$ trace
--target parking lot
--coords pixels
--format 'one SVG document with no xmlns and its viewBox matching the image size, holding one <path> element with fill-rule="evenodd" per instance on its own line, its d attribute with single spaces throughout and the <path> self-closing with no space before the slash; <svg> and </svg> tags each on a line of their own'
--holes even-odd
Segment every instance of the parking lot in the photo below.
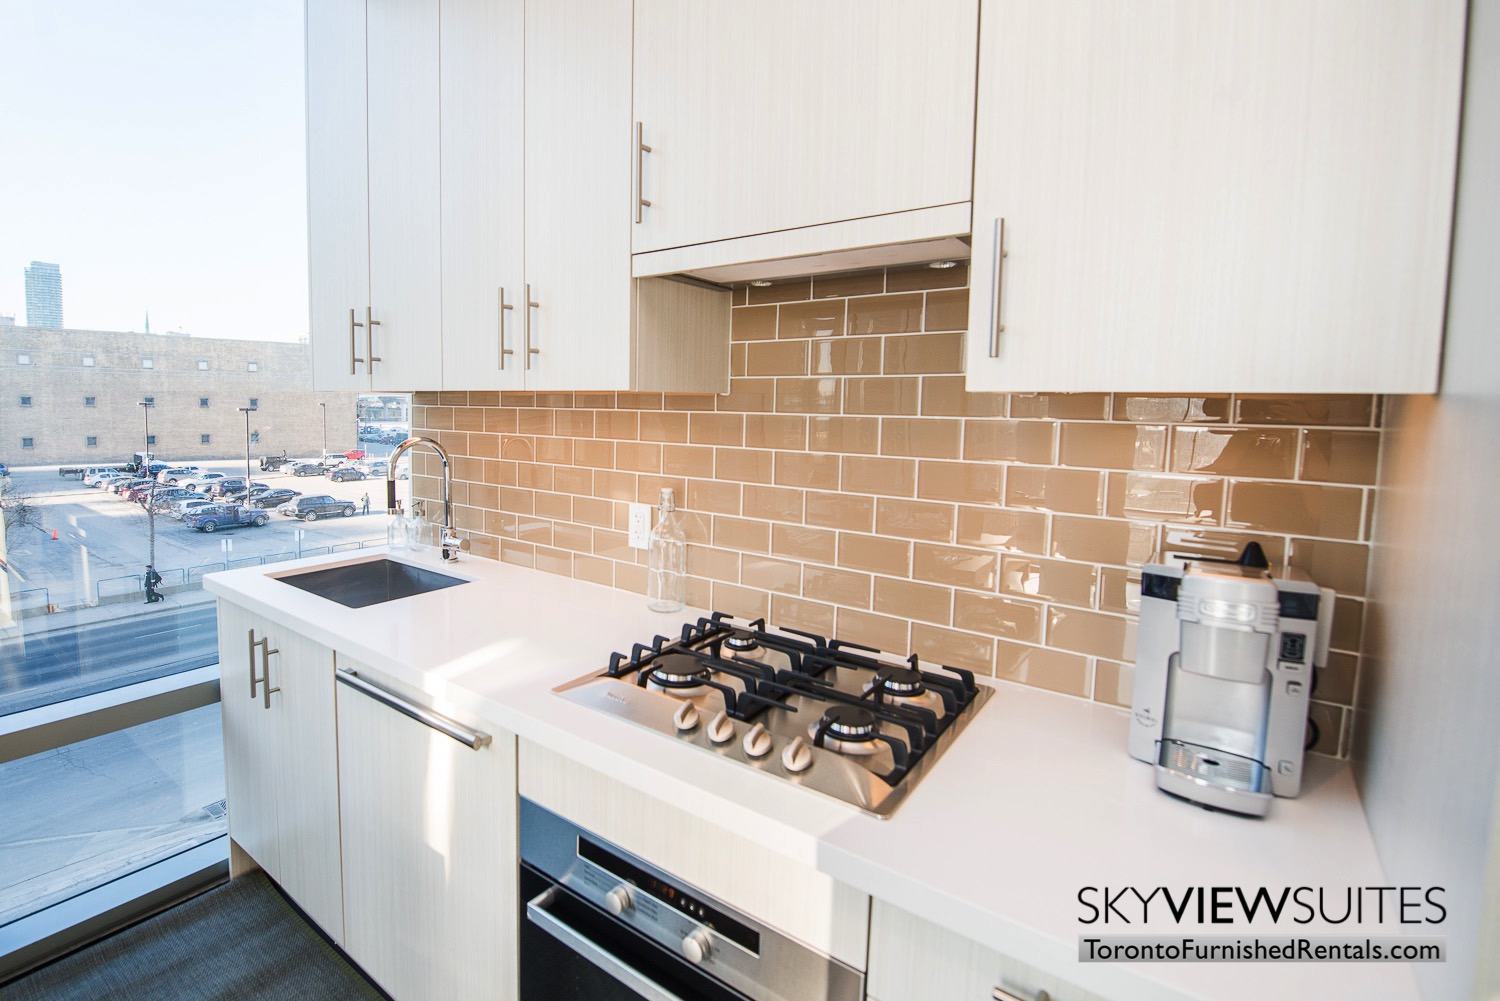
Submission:
<svg viewBox="0 0 1500 1001">
<path fill-rule="evenodd" d="M 3 486 L 15 496 L 25 496 L 37 510 L 39 525 L 13 529 L 3 541 L 4 576 L 12 598 L 26 597 L 19 607 L 40 603 L 63 609 L 98 603 L 115 595 L 139 590 L 139 576 L 151 558 L 153 521 L 140 505 L 84 484 L 74 477 L 60 477 L 57 466 L 14 468 Z M 370 514 L 302 521 L 269 510 L 270 520 L 264 527 L 246 526 L 205 534 L 165 515 L 154 517 L 155 563 L 167 586 L 190 581 L 224 564 L 267 557 L 288 558 L 361 542 L 384 541 L 386 529 L 384 479 L 333 482 L 325 476 L 293 476 L 289 470 L 262 472 L 252 463 L 252 482 L 298 491 L 305 496 L 324 494 L 354 503 L 361 512 L 367 494 Z M 192 463 L 230 476 L 245 476 L 244 458 Z M 372 459 L 390 453 L 388 445 L 364 443 Z M 400 482 L 397 495 L 404 501 L 409 495 L 409 482 Z"/>
</svg>

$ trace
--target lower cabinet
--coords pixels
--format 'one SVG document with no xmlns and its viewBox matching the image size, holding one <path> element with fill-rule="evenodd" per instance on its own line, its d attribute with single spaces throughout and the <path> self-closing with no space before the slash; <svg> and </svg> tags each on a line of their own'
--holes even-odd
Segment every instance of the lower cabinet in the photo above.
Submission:
<svg viewBox="0 0 1500 1001">
<path fill-rule="evenodd" d="M 219 602 L 220 673 L 229 833 L 241 852 L 265 870 L 334 941 L 343 944 L 345 931 L 340 869 L 337 752 L 334 724 L 333 651 L 234 605 Z"/>
<path fill-rule="evenodd" d="M 338 805 L 341 826 L 346 952 L 397 1001 L 451 1001 L 456 998 L 510 1000 L 516 997 L 516 753 L 514 736 L 432 712 L 406 693 L 370 676 L 362 666 L 341 654 L 337 657 Z"/>
<path fill-rule="evenodd" d="M 867 998 L 882 1001 L 1106 1001 L 1105 997 L 1079 988 L 879 900 L 872 900 Z"/>
</svg>

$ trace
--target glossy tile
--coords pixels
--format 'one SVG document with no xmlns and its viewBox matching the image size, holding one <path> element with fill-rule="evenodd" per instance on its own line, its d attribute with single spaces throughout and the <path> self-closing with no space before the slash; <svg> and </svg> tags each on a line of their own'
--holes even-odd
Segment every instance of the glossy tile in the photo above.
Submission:
<svg viewBox="0 0 1500 1001">
<path fill-rule="evenodd" d="M 966 420 L 965 425 L 964 458 L 971 461 L 1023 462 L 1049 465 L 1053 460 L 1054 427 L 1051 423 L 999 420 Z"/>
<path fill-rule="evenodd" d="M 1235 423 L 1248 424 L 1324 425 L 1337 426 L 1367 427 L 1371 425 L 1374 411 L 1374 397 L 1362 395 L 1317 395 L 1283 396 L 1239 395 L 1235 397 Z"/>
<path fill-rule="evenodd" d="M 875 612 L 942 625 L 949 625 L 951 617 L 954 592 L 948 588 L 883 577 L 875 577 L 872 608 Z"/>
<path fill-rule="evenodd" d="M 933 375 L 922 378 L 920 411 L 923 416 L 1002 417 L 1006 415 L 1008 398 L 1005 394 L 991 393 L 971 393 L 966 390 L 964 376 L 941 376 Z"/>
<path fill-rule="evenodd" d="M 1094 674 L 1093 700 L 1123 708 L 1129 708 L 1133 705 L 1134 665 L 1099 659 L 1095 661 Z"/>
<path fill-rule="evenodd" d="M 824 490 L 839 490 L 841 457 L 835 454 L 783 451 L 775 453 L 774 478 L 778 485 Z"/>
<path fill-rule="evenodd" d="M 1053 606 L 1048 611 L 1047 642 L 1049 646 L 1089 655 L 1103 657 L 1119 661 L 1135 661 L 1136 619 L 1076 609 Z"/>
<path fill-rule="evenodd" d="M 689 436 L 689 414 L 677 412 L 645 412 L 640 415 L 639 424 L 640 440 L 654 442 L 687 443 Z"/>
<path fill-rule="evenodd" d="M 844 334 L 846 326 L 846 309 L 844 300 L 815 301 L 780 306 L 777 336 L 782 339 L 825 338 Z"/>
<path fill-rule="evenodd" d="M 657 443 L 621 442 L 616 445 L 615 456 L 616 468 L 625 471 L 648 473 L 661 473 L 662 447 Z"/>
<path fill-rule="evenodd" d="M 802 567 L 800 563 L 764 556 L 748 554 L 742 557 L 741 582 L 747 587 L 795 596 L 800 593 Z"/>
<path fill-rule="evenodd" d="M 1137 569 L 1128 569 L 1112 567 L 1104 567 L 1099 570 L 1099 589 L 1098 610 L 1123 614 L 1138 614 L 1140 605 L 1141 570 Z"/>
<path fill-rule="evenodd" d="M 911 650 L 926 662 L 967 669 L 988 676 L 994 674 L 995 640 L 990 637 L 976 635 L 925 623 L 916 622 L 911 626 Z"/>
<path fill-rule="evenodd" d="M 946 500 L 969 504 L 998 505 L 1003 502 L 1002 489 L 1004 467 L 998 464 L 962 462 L 920 461 L 918 468 L 917 497 L 929 500 Z"/>
<path fill-rule="evenodd" d="M 1356 488 L 1239 481 L 1230 483 L 1226 526 L 1274 532 L 1344 539 L 1358 539 L 1363 525 L 1363 492 Z"/>
<path fill-rule="evenodd" d="M 1122 565 L 1139 565 L 1152 559 L 1157 546 L 1157 525 L 1147 523 L 1058 515 L 1053 517 L 1049 554 L 1055 557 L 1086 562 Z"/>
<path fill-rule="evenodd" d="M 882 453 L 887 455 L 937 459 L 958 459 L 962 453 L 962 421 L 952 419 L 887 417 L 882 419 Z"/>
<path fill-rule="evenodd" d="M 962 288 L 968 284 L 968 261 L 959 260 L 950 268 L 931 268 L 926 263 L 910 266 L 891 267 L 887 270 L 886 281 L 887 292 L 898 292 L 916 290 Z"/>
<path fill-rule="evenodd" d="M 801 449 L 807 446 L 807 417 L 793 415 L 774 415 L 746 414 L 744 428 L 744 446 L 752 448 L 787 449 Z"/>
<path fill-rule="evenodd" d="M 927 543 L 916 543 L 913 547 L 913 578 L 919 581 L 987 591 L 995 590 L 998 573 L 998 555 L 990 551 L 935 545 Z"/>
<path fill-rule="evenodd" d="M 783 378 L 775 380 L 775 409 L 780 412 L 817 414 L 838 413 L 841 408 L 846 380 L 829 377 L 824 378 Z"/>
<path fill-rule="evenodd" d="M 925 308 L 925 329 L 931 331 L 966 331 L 968 326 L 969 294 L 968 289 L 952 289 L 927 293 Z"/>
<path fill-rule="evenodd" d="M 893 377 L 859 377 L 840 380 L 827 380 L 841 382 L 845 389 L 845 401 L 844 412 L 850 414 L 867 414 L 893 416 L 915 416 L 919 410 L 920 392 L 920 380 L 913 377 Z"/>
<path fill-rule="evenodd" d="M 715 582 L 712 586 L 712 608 L 752 620 L 768 616 L 770 597 L 768 593 L 730 584 Z"/>
<path fill-rule="evenodd" d="M 835 273 L 813 276 L 813 298 L 831 298 L 877 294 L 885 291 L 885 273 L 883 268 L 868 271 Z"/>
<path fill-rule="evenodd" d="M 1042 418 L 1060 420 L 1107 420 L 1111 414 L 1111 398 L 1109 394 L 1012 394 L 1010 401 L 1010 416 L 1014 418 Z"/>
<path fill-rule="evenodd" d="M 1038 553 L 1044 551 L 1047 528 L 1046 515 L 1036 512 L 989 508 L 958 507 L 956 540 L 963 545 L 970 545 L 1014 552 Z"/>
<path fill-rule="evenodd" d="M 614 465 L 614 442 L 609 440 L 589 439 L 579 439 L 574 441 L 574 461 L 576 465 L 592 467 L 596 469 L 612 469 Z"/>
<path fill-rule="evenodd" d="M 835 635 L 835 624 L 836 606 L 779 593 L 773 593 L 771 599 L 771 621 L 784 626 L 827 637 Z"/>
<path fill-rule="evenodd" d="M 884 373 L 897 375 L 948 374 L 963 370 L 964 333 L 925 333 L 886 337 L 885 341 Z"/>
<path fill-rule="evenodd" d="M 1317 696 L 1321 700 L 1351 707 L 1354 703 L 1359 658 L 1349 653 L 1333 651 L 1329 653 L 1326 666 L 1318 671 Z"/>
<path fill-rule="evenodd" d="M 1288 558 L 1290 565 L 1305 570 L 1318 585 L 1331 588 L 1344 595 L 1364 596 L 1366 592 L 1367 576 L 1370 559 L 1370 547 L 1364 544 L 1295 538 L 1291 542 Z"/>
<path fill-rule="evenodd" d="M 546 491 L 536 491 L 533 496 L 534 510 L 536 515 L 557 521 L 571 521 L 573 517 L 573 507 L 574 499 L 571 495 L 555 493 Z"/>
<path fill-rule="evenodd" d="M 910 622 L 904 618 L 885 616 L 840 606 L 837 610 L 835 630 L 838 635 L 851 641 L 900 655 L 910 652 Z"/>
<path fill-rule="evenodd" d="M 706 546 L 691 544 L 687 545 L 687 568 L 690 575 L 702 578 L 737 583 L 739 579 L 740 553 Z"/>
<path fill-rule="evenodd" d="M 813 451 L 861 454 L 872 454 L 878 452 L 880 423 L 878 417 L 847 417 L 813 416 L 808 418 L 808 449 Z"/>
<path fill-rule="evenodd" d="M 1177 428 L 1174 433 L 1171 468 L 1177 472 L 1203 472 L 1235 477 L 1291 479 L 1295 475 L 1297 456 L 1297 431 L 1288 429 Z"/>
<path fill-rule="evenodd" d="M 911 564 L 911 543 L 905 540 L 888 538 L 883 536 L 844 533 L 839 536 L 837 563 L 844 568 L 903 578 L 909 576 Z"/>
<path fill-rule="evenodd" d="M 1092 607 L 1094 600 L 1097 570 L 1092 565 L 1040 558 L 1028 555 L 1004 554 L 1001 558 L 999 589 L 1002 594 L 1046 601 L 1054 601 L 1081 607 Z"/>
<path fill-rule="evenodd" d="M 1167 558 L 1188 558 L 1196 556 L 1232 560 L 1236 559 L 1250 541 L 1258 542 L 1273 566 L 1282 563 L 1286 552 L 1285 542 L 1283 538 L 1263 534 L 1194 529 L 1168 526 L 1162 530 L 1162 549 Z"/>
<path fill-rule="evenodd" d="M 1059 461 L 1060 465 L 1146 471 L 1164 470 L 1166 461 L 1167 428 L 1160 426 L 1102 423 L 1098 424 L 1068 423 L 1060 426 Z"/>
<path fill-rule="evenodd" d="M 554 471 L 554 482 L 553 489 L 559 492 L 571 494 L 592 495 L 592 485 L 593 471 L 587 468 L 558 466 Z"/>
<path fill-rule="evenodd" d="M 1004 502 L 1007 507 L 1078 514 L 1098 515 L 1103 513 L 1105 490 L 1105 474 L 1089 470 L 1076 470 L 1047 467 L 1013 466 L 1007 472 Z"/>
<path fill-rule="evenodd" d="M 803 573 L 802 594 L 806 597 L 843 606 L 864 609 L 870 608 L 871 577 L 866 574 L 804 564 Z"/>
<path fill-rule="evenodd" d="M 1205 423 L 1223 423 L 1228 421 L 1230 414 L 1230 398 L 1226 395 L 1181 396 L 1115 394 L 1113 412 L 1114 419 L 1136 422 L 1153 423 L 1182 422 Z"/>
<path fill-rule="evenodd" d="M 686 496 L 683 506 L 690 510 L 732 515 L 741 515 L 741 484 L 707 479 L 689 479 L 687 483 Z"/>
<path fill-rule="evenodd" d="M 1356 651 L 1361 648 L 1364 613 L 1364 602 L 1353 598 L 1337 597 L 1335 601 L 1330 641 L 1331 648 L 1350 651 Z"/>
<path fill-rule="evenodd" d="M 883 334 L 915 332 L 922 330 L 922 320 L 924 297 L 918 293 L 874 296 L 849 300 L 847 332 L 851 334 Z"/>
<path fill-rule="evenodd" d="M 884 339 L 879 337 L 840 337 L 840 338 L 815 340 L 808 344 L 810 354 L 807 372 L 816 375 L 878 375 L 881 371 Z"/>
<path fill-rule="evenodd" d="M 965 631 L 982 633 L 1008 639 L 1029 642 L 1040 642 L 1042 635 L 1042 605 L 1012 598 L 963 590 L 955 591 L 952 625 Z"/>
<path fill-rule="evenodd" d="M 718 479 L 770 484 L 773 479 L 774 453 L 770 451 L 732 448 L 718 448 L 716 452 L 714 472 Z"/>
<path fill-rule="evenodd" d="M 916 460 L 905 458 L 880 458 L 861 456 L 844 456 L 841 463 L 841 489 L 847 492 L 877 494 L 910 498 L 915 493 L 917 465 Z"/>
<path fill-rule="evenodd" d="M 662 472 L 669 475 L 700 476 L 708 476 L 712 474 L 714 459 L 714 448 L 705 446 L 667 445 L 663 449 Z"/>
<path fill-rule="evenodd" d="M 639 439 L 640 415 L 633 411 L 612 410 L 595 412 L 595 433 L 598 438 L 636 440 Z"/>
<path fill-rule="evenodd" d="M 689 432 L 689 441 L 694 444 L 709 445 L 742 445 L 744 438 L 744 416 L 736 414 L 692 413 L 690 417 Z"/>
<path fill-rule="evenodd" d="M 955 509 L 951 504 L 880 497 L 876 502 L 876 532 L 881 535 L 948 543 L 954 541 L 955 525 Z"/>
<path fill-rule="evenodd" d="M 713 545 L 719 548 L 758 553 L 769 553 L 770 543 L 770 526 L 765 522 L 727 516 L 714 516 L 712 527 Z"/>
<path fill-rule="evenodd" d="M 598 557 L 579 554 L 575 554 L 573 558 L 573 574 L 575 578 L 606 586 L 613 586 L 613 565 L 610 561 Z"/>
<path fill-rule="evenodd" d="M 774 280 L 770 286 L 749 286 L 748 291 L 748 302 L 752 305 L 767 303 L 780 303 L 808 299 L 811 294 L 811 279 L 807 277 Z"/>
<path fill-rule="evenodd" d="M 775 339 L 777 332 L 778 308 L 773 305 L 732 309 L 731 317 L 731 341 L 753 341 Z"/>
<path fill-rule="evenodd" d="M 777 380 L 769 378 L 742 378 L 732 380 L 730 393 L 718 397 L 717 407 L 720 412 L 772 412 L 775 408 L 775 388 Z"/>
<path fill-rule="evenodd" d="M 1375 485 L 1378 465 L 1380 435 L 1374 431 L 1309 430 L 1303 431 L 1301 479 L 1367 485 Z"/>
<path fill-rule="evenodd" d="M 799 489 L 748 484 L 743 487 L 743 513 L 745 517 L 788 523 L 800 523 L 803 519 L 803 491 Z"/>
<path fill-rule="evenodd" d="M 771 530 L 771 551 L 774 555 L 802 561 L 831 565 L 837 562 L 837 533 L 829 529 L 783 524 L 773 524 Z"/>
<path fill-rule="evenodd" d="M 803 341 L 773 341 L 757 343 L 748 346 L 746 372 L 749 376 L 804 376 L 809 373 L 808 360 L 808 344 Z"/>
<path fill-rule="evenodd" d="M 805 516 L 807 524 L 841 530 L 869 533 L 873 528 L 875 499 L 872 497 L 808 490 L 805 497 Z"/>
<path fill-rule="evenodd" d="M 1163 473 L 1108 473 L 1108 500 L 1105 512 L 1112 517 L 1148 521 L 1218 524 L 1223 517 L 1225 484 L 1223 479 L 1203 476 L 1177 476 Z"/>
</svg>

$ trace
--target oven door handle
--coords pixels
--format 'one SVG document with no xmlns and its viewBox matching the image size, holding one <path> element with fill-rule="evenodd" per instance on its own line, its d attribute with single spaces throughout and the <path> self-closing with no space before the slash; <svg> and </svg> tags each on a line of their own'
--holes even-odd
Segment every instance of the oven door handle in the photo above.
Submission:
<svg viewBox="0 0 1500 1001">
<path fill-rule="evenodd" d="M 681 997 L 671 992 L 551 913 L 546 908 L 560 891 L 556 886 L 550 887 L 528 902 L 526 910 L 530 921 L 641 997 L 653 1001 L 685 1001 Z"/>
</svg>

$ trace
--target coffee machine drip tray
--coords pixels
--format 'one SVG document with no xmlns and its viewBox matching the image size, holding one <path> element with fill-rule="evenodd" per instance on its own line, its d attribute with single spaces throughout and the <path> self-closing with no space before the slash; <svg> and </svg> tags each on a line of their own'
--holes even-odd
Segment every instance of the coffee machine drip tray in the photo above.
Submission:
<svg viewBox="0 0 1500 1001">
<path fill-rule="evenodd" d="M 1224 751 L 1169 738 L 1160 741 L 1157 768 L 1157 786 L 1163 790 L 1212 808 L 1253 816 L 1263 816 L 1268 812 L 1271 799 L 1269 769 L 1259 761 Z"/>
</svg>

